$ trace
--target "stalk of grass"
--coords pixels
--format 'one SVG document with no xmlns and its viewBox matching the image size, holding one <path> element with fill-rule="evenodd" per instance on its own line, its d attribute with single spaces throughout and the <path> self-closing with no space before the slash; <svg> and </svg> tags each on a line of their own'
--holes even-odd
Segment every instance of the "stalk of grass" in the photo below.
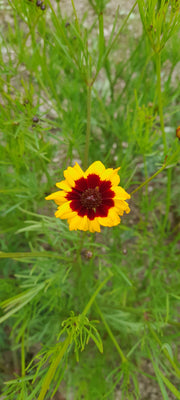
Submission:
<svg viewBox="0 0 180 400">
<path fill-rule="evenodd" d="M 8 25 L 3 20 L 0 44 L 1 78 L 0 127 L 2 138 L 0 145 L 1 166 L 1 250 L 0 255 L 4 280 L 0 282 L 2 301 L 2 311 L 1 322 L 6 324 L 1 339 L 4 348 L 8 350 L 7 330 L 12 331 L 10 347 L 15 348 L 14 359 L 21 353 L 21 376 L 7 382 L 3 391 L 8 400 L 33 400 L 39 396 L 48 398 L 53 397 L 61 382 L 66 397 L 70 393 L 73 397 L 98 400 L 110 396 L 116 398 L 118 386 L 124 397 L 133 399 L 143 397 L 138 392 L 139 368 L 143 359 L 151 359 L 155 374 L 150 382 L 157 381 L 165 399 L 166 387 L 176 396 L 174 377 L 179 376 L 179 368 L 176 357 L 179 334 L 178 311 L 179 293 L 177 216 L 179 212 L 178 199 L 179 176 L 178 171 L 179 143 L 173 132 L 178 124 L 178 85 L 172 81 L 172 71 L 176 72 L 178 60 L 178 33 L 171 43 L 172 35 L 178 27 L 178 12 L 169 14 L 171 5 L 164 2 L 138 0 L 140 14 L 135 11 L 136 1 L 121 23 L 119 19 L 120 8 L 111 16 L 111 9 L 106 7 L 107 1 L 90 1 L 96 15 L 87 18 L 89 9 L 81 16 L 75 1 L 71 0 L 72 16 L 67 16 L 62 3 L 54 5 L 48 0 L 45 12 L 33 1 L 13 0 L 6 11 L 14 23 Z M 122 218 L 121 224 L 111 229 L 103 228 L 101 233 L 80 235 L 75 232 L 69 232 L 66 222 L 54 218 L 55 206 L 46 203 L 44 197 L 54 189 L 55 183 L 63 179 L 63 170 L 76 161 L 82 161 L 84 170 L 94 160 L 101 160 L 108 168 L 121 166 L 120 174 L 122 187 L 126 187 L 131 194 L 129 215 Z M 134 194 L 146 185 L 146 196 L 148 185 L 153 179 L 152 190 L 148 197 L 148 225 L 144 223 L 141 211 L 144 199 L 139 195 L 134 212 L 133 207 Z M 166 71 L 166 61 L 172 65 L 168 80 L 163 86 L 162 73 Z M 166 208 L 163 224 L 159 217 L 165 204 Z M 163 180 L 167 170 L 168 177 L 167 190 Z M 170 206 L 172 206 L 172 224 L 168 219 Z M 139 14 L 143 27 L 142 34 L 137 28 L 140 23 Z M 166 138 L 166 125 L 173 128 Z M 162 179 L 155 179 L 163 170 Z M 27 360 L 32 354 L 32 358 L 27 368 Z M 168 365 L 173 375 L 168 377 Z M 141 181 L 144 168 L 145 182 Z M 131 190 L 129 185 L 136 185 L 136 189 Z M 167 156 L 163 164 L 163 151 Z M 159 137 L 159 120 L 162 133 Z M 33 121 L 34 116 L 38 116 L 38 122 Z M 157 165 L 162 165 L 154 174 Z M 113 280 L 108 272 L 113 271 Z M 98 322 L 101 334 L 96 329 Z M 94 321 L 98 314 L 100 321 Z"/>
</svg>

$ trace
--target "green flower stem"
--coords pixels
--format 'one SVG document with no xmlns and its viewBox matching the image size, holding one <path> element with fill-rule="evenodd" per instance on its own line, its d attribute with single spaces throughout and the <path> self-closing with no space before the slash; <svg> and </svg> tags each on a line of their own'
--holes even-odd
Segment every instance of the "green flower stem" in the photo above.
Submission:
<svg viewBox="0 0 180 400">
<path fill-rule="evenodd" d="M 71 336 L 69 335 L 62 344 L 62 345 L 55 359 L 54 358 L 49 369 L 46 375 L 45 376 L 41 389 L 38 399 L 39 400 L 44 400 L 46 394 L 52 381 L 60 362 L 67 350 L 71 342 Z"/>
<path fill-rule="evenodd" d="M 79 244 L 77 248 L 76 256 L 74 261 L 75 263 L 76 277 L 77 283 L 79 282 L 79 278 L 81 275 L 82 262 L 82 258 L 81 255 L 84 244 L 84 242 L 87 232 L 85 231 L 83 232 L 79 232 Z"/>
<path fill-rule="evenodd" d="M 155 53 L 156 65 L 157 83 L 157 89 L 158 101 L 159 111 L 160 123 L 162 134 L 163 141 L 164 147 L 164 152 L 166 156 L 167 152 L 167 147 L 165 131 L 164 126 L 163 107 L 162 100 L 161 81 L 161 54 L 162 53 L 159 52 Z"/>
<path fill-rule="evenodd" d="M 24 377 L 25 375 L 25 355 L 24 340 L 24 332 L 22 336 L 21 349 L 21 376 Z"/>
<path fill-rule="evenodd" d="M 138 2 L 137 0 L 136 0 L 130 11 L 124 20 L 121 27 L 120 28 L 112 41 L 108 48 L 105 52 L 104 55 L 101 60 L 101 63 L 98 63 L 98 65 L 96 73 L 93 79 L 93 84 L 97 78 L 98 75 L 101 68 L 103 64 L 107 58 L 112 48 L 119 38 L 119 36 L 121 32 L 126 24 L 129 18 L 132 13 Z"/>
<path fill-rule="evenodd" d="M 159 52 L 155 53 L 156 61 L 157 84 L 158 102 L 161 129 L 164 147 L 164 153 L 166 156 L 167 152 L 167 147 L 166 136 L 164 126 L 163 108 L 162 99 L 161 80 L 161 54 L 162 53 Z M 163 225 L 163 230 L 165 230 L 167 224 L 169 212 L 171 201 L 171 180 L 172 172 L 170 168 L 168 171 L 167 191 L 166 200 L 166 210 Z"/>
<path fill-rule="evenodd" d="M 127 362 L 127 360 L 123 353 L 123 352 L 120 347 L 115 338 L 109 326 L 104 318 L 104 317 L 101 311 L 96 302 L 95 301 L 95 305 L 98 313 L 99 314 L 102 321 L 109 335 L 117 350 L 120 356 L 122 363 Z"/>
<path fill-rule="evenodd" d="M 12 358 L 13 366 L 14 370 L 18 372 L 19 374 L 19 359 L 18 357 L 16 348 L 13 348 L 14 345 L 15 339 L 15 337 L 13 333 L 12 336 L 10 338 L 11 347 L 12 349 L 13 347 L 12 354 Z"/>
<path fill-rule="evenodd" d="M 134 9 L 136 6 L 138 2 L 137 0 L 136 0 L 132 7 L 130 11 L 125 18 L 122 24 L 122 25 L 115 36 L 115 37 L 112 42 L 110 48 L 109 48 L 107 53 L 106 56 L 108 56 L 108 55 L 115 43 L 119 38 L 119 36 L 124 27 L 124 25 L 125 27 L 130 16 L 134 10 Z"/>
<path fill-rule="evenodd" d="M 79 33 L 80 33 L 80 30 L 79 23 L 77 15 L 75 6 L 74 1 L 75 0 L 71 0 L 72 5 L 74 14 L 75 16 L 76 26 Z"/>
<path fill-rule="evenodd" d="M 83 166 L 84 170 L 86 170 L 88 166 L 88 159 L 89 151 L 90 137 L 91 119 L 91 98 L 92 86 L 92 82 L 88 81 L 87 84 L 87 120 L 86 137 L 85 147 L 84 156 L 84 161 Z"/>
<path fill-rule="evenodd" d="M 0 259 L 3 258 L 19 259 L 24 258 L 38 258 L 36 257 L 45 258 L 43 257 L 51 258 L 60 259 L 64 261 L 68 261 L 69 260 L 68 256 L 67 258 L 58 254 L 48 251 L 46 253 L 46 251 L 44 252 L 11 252 L 13 253 L 0 252 Z"/>
<path fill-rule="evenodd" d="M 148 323 L 147 323 L 149 330 L 157 343 L 158 343 L 161 349 L 165 356 L 168 360 L 173 368 L 176 372 L 177 376 L 180 377 L 180 370 L 177 366 L 174 361 L 171 357 L 168 351 L 164 346 L 163 348 L 163 344 L 160 340 L 158 336 L 154 330 L 152 329 L 150 324 Z"/>
<path fill-rule="evenodd" d="M 71 58 L 75 63 L 77 67 L 79 67 L 78 62 L 74 53 L 74 51 L 72 45 L 64 33 L 61 23 L 58 18 L 55 11 L 54 10 L 50 0 L 47 0 L 48 5 L 51 10 L 53 16 L 56 23 L 56 28 L 58 32 L 60 38 L 63 38 L 64 42 L 66 45 L 69 51 L 69 55 Z M 67 52 L 65 52 L 65 55 L 67 55 Z"/>
<path fill-rule="evenodd" d="M 168 220 L 169 211 L 171 203 L 171 183 L 172 173 L 172 169 L 169 169 L 168 172 L 167 190 L 166 203 L 166 208 L 164 220 L 163 225 L 163 230 L 165 230 Z"/>
<path fill-rule="evenodd" d="M 148 190 L 148 185 L 146 185 L 145 188 L 145 196 L 146 212 L 146 220 L 148 220 L 149 203 Z M 144 168 L 145 178 L 147 181 L 148 177 L 147 162 L 146 157 L 147 156 L 143 155 L 144 164 Z"/>
<path fill-rule="evenodd" d="M 87 315 L 88 312 L 91 306 L 95 300 L 96 297 L 100 291 L 103 287 L 108 281 L 112 276 L 112 273 L 109 273 L 108 277 L 106 277 L 106 279 L 101 283 L 93 294 L 85 308 L 83 312 L 82 313 L 83 315 Z"/>
<path fill-rule="evenodd" d="M 150 182 L 152 180 L 160 173 L 166 168 L 166 163 L 164 163 L 162 167 L 154 174 L 139 186 L 134 190 L 130 193 L 131 196 L 139 190 L 144 186 Z"/>
<path fill-rule="evenodd" d="M 86 139 L 84 157 L 83 167 L 85 171 L 86 170 L 88 166 L 89 145 L 90 143 L 90 135 L 91 115 L 91 98 L 92 86 L 96 79 L 98 75 L 101 68 L 102 64 L 107 58 L 111 50 L 115 43 L 118 39 L 121 32 L 126 24 L 129 17 L 137 4 L 137 0 L 136 0 L 128 15 L 125 18 L 121 27 L 118 31 L 114 39 L 102 58 L 102 62 L 97 69 L 96 73 L 92 81 L 89 78 L 89 65 L 88 68 L 87 91 L 87 122 L 86 135 Z M 75 13 L 75 9 L 73 0 L 71 0 L 73 7 Z M 102 31 L 99 35 L 101 36 Z"/>
</svg>

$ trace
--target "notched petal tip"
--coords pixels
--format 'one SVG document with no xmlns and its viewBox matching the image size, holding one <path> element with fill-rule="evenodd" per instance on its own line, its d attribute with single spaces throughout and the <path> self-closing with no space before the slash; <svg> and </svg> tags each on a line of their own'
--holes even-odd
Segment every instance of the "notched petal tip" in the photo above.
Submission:
<svg viewBox="0 0 180 400">
<path fill-rule="evenodd" d="M 83 171 L 77 162 L 75 162 L 75 166 L 73 168 L 77 171 L 78 171 L 79 174 L 81 174 L 81 176 L 84 176 L 84 172 Z"/>
<path fill-rule="evenodd" d="M 101 174 L 105 171 L 105 167 L 101 161 L 95 161 L 95 162 L 91 164 L 87 170 L 85 171 L 84 176 L 86 177 L 90 174 L 96 174 L 100 176 L 101 178 Z"/>
<path fill-rule="evenodd" d="M 45 200 L 54 200 L 54 196 L 55 198 L 54 193 L 51 194 L 45 197 Z"/>
<path fill-rule="evenodd" d="M 131 210 L 129 207 L 125 210 L 126 214 L 129 214 Z"/>
</svg>

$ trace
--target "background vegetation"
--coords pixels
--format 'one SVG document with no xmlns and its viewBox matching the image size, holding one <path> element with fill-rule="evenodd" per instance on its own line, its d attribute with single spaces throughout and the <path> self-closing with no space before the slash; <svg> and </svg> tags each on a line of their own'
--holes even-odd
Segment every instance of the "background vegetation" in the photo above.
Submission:
<svg viewBox="0 0 180 400">
<path fill-rule="evenodd" d="M 180 281 L 179 276 L 179 221 L 180 214 L 179 191 L 180 185 L 178 127 L 180 123 L 179 109 L 180 89 L 179 46 L 180 7 L 179 0 L 143 0 L 124 6 L 105 0 L 90 0 L 79 8 L 79 2 L 71 0 L 68 9 L 66 3 L 56 1 L 14 0 L 0 1 L 1 34 L 0 41 L 0 93 L 1 211 L 1 313 L 0 344 L 2 348 L 1 377 L 3 398 L 10 400 L 77 399 L 97 400 L 106 399 L 150 399 L 155 386 L 158 399 L 180 399 L 179 384 L 180 370 L 178 358 Z M 88 164 L 100 159 L 106 167 L 120 167 L 121 185 L 130 193 L 163 167 L 160 173 L 140 190 L 132 195 L 130 202 L 131 213 L 123 217 L 120 225 L 113 228 L 103 228 L 101 233 L 84 235 L 80 232 L 69 232 L 67 222 L 54 218 L 55 205 L 45 201 L 45 196 L 55 190 L 55 183 L 63 179 L 63 170 L 77 161 L 82 165 L 88 157 Z M 143 381 L 152 388 L 148 396 Z M 88 147 L 88 128 L 91 133 Z"/>
</svg>

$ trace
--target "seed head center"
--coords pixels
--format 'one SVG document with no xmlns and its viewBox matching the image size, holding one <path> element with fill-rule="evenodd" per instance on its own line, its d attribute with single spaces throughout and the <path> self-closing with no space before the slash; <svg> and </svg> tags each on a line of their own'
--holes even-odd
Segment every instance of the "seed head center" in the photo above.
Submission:
<svg viewBox="0 0 180 400">
<path fill-rule="evenodd" d="M 91 188 L 87 189 L 82 193 L 80 201 L 81 201 L 82 206 L 88 209 L 95 209 L 100 206 L 102 202 L 102 198 L 100 193 L 99 191 L 99 187 L 95 187 L 97 188 Z"/>
</svg>

